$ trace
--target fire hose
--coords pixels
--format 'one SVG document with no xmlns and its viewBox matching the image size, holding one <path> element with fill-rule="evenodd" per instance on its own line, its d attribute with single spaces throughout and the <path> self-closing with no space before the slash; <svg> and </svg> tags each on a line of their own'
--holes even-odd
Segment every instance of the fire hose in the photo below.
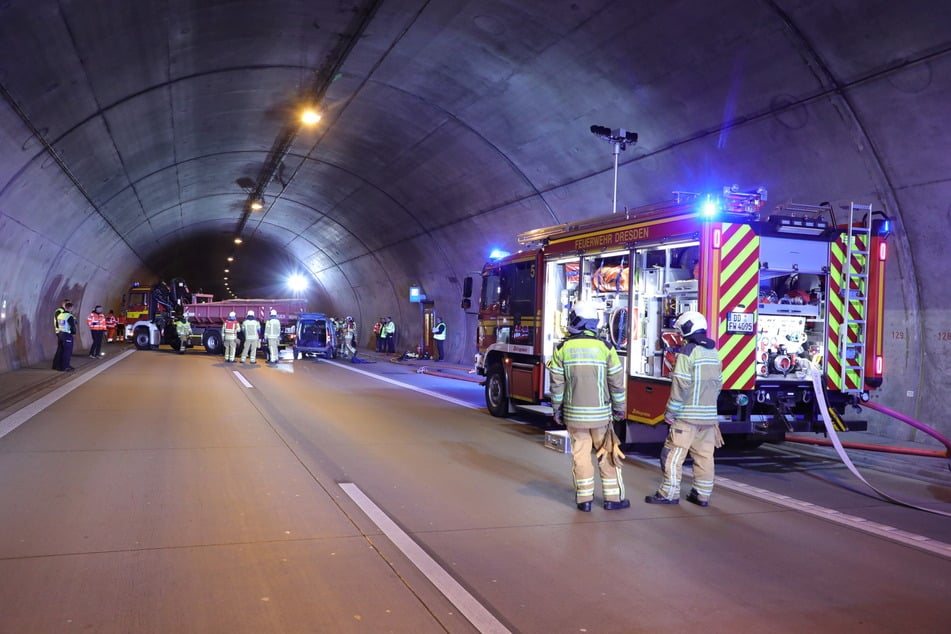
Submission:
<svg viewBox="0 0 951 634">
<path fill-rule="evenodd" d="M 869 483 L 859 472 L 845 451 L 832 422 L 824 392 L 822 388 L 823 374 L 814 366 L 810 364 L 808 373 L 813 384 L 820 411 L 827 435 L 840 458 L 850 471 L 861 481 L 881 497 L 887 501 L 904 506 L 951 518 L 951 513 L 919 506 L 900 500 L 889 495 Z M 891 414 L 891 410 L 879 406 L 872 409 L 878 409 L 884 413 Z M 905 417 L 895 416 L 904 422 L 908 422 Z M 913 426 L 924 431 L 920 423 Z M 947 439 L 939 438 L 941 440 L 948 446 Z"/>
</svg>

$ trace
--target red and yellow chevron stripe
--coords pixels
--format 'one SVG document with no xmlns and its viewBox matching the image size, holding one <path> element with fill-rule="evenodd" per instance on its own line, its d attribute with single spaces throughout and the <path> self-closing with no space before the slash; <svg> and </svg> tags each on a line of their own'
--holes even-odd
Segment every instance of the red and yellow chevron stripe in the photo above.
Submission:
<svg viewBox="0 0 951 634">
<path fill-rule="evenodd" d="M 723 389 L 751 390 L 755 384 L 755 334 L 726 333 L 729 312 L 742 312 L 753 313 L 755 318 L 758 299 L 759 267 L 759 238 L 748 224 L 724 223 L 715 227 L 714 232 L 719 228 L 719 252 L 715 250 L 717 239 L 713 240 L 715 268 L 712 287 L 712 295 L 708 304 L 715 312 L 718 324 L 717 340 L 723 367 Z"/>
</svg>

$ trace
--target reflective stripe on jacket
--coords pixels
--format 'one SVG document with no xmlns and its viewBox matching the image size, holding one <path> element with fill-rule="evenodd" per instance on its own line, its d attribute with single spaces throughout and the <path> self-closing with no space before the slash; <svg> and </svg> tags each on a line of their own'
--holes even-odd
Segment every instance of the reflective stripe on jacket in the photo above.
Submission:
<svg viewBox="0 0 951 634">
<path fill-rule="evenodd" d="M 676 357 L 675 366 L 671 375 L 672 383 L 665 416 L 668 421 L 678 421 L 698 425 L 712 425 L 717 423 L 717 400 L 722 384 L 722 369 L 720 357 L 716 349 L 707 348 L 689 342 Z"/>
<path fill-rule="evenodd" d="M 566 426 L 581 428 L 598 428 L 611 422 L 612 410 L 625 412 L 625 380 L 623 368 L 616 351 L 597 338 L 589 330 L 583 335 L 570 337 L 556 348 L 549 363 L 552 407 L 557 411 L 561 410 L 562 420 Z"/>
</svg>

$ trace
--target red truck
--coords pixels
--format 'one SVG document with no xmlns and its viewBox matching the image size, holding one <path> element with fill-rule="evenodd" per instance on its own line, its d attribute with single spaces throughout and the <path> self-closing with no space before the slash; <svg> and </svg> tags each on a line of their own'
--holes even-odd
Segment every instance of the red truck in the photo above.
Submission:
<svg viewBox="0 0 951 634">
<path fill-rule="evenodd" d="M 184 292 L 176 293 L 174 298 L 163 306 L 163 310 L 155 310 L 153 314 L 141 316 L 146 318 L 125 327 L 137 349 L 146 350 L 166 344 L 178 349 L 179 341 L 174 322 L 175 312 L 182 311 L 192 326 L 192 345 L 197 345 L 199 340 L 209 354 L 220 354 L 223 350 L 221 329 L 230 312 L 234 312 L 239 321 L 244 320 L 249 312 L 253 312 L 262 325 L 269 319 L 271 309 L 276 310 L 282 329 L 282 344 L 287 344 L 293 339 L 298 316 L 306 310 L 306 300 L 293 298 L 271 299 L 238 299 L 214 302 L 211 294 L 189 294 L 180 280 L 173 280 L 173 288 L 185 288 Z"/>
</svg>

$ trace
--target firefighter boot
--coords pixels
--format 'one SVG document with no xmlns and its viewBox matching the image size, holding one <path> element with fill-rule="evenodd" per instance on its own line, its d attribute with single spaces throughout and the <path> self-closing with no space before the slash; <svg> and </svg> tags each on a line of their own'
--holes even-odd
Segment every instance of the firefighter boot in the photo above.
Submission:
<svg viewBox="0 0 951 634">
<path fill-rule="evenodd" d="M 686 499 L 690 502 L 699 506 L 703 507 L 707 507 L 709 504 L 709 499 L 702 499 L 696 489 L 692 489 L 688 495 Z"/>
<path fill-rule="evenodd" d="M 645 502 L 651 504 L 659 504 L 674 505 L 679 504 L 679 499 L 670 499 L 666 498 L 655 492 L 654 494 L 645 497 Z"/>
<path fill-rule="evenodd" d="M 624 499 L 619 501 L 604 501 L 603 506 L 604 510 L 618 510 L 628 508 L 630 507 L 630 503 L 628 499 Z"/>
</svg>

